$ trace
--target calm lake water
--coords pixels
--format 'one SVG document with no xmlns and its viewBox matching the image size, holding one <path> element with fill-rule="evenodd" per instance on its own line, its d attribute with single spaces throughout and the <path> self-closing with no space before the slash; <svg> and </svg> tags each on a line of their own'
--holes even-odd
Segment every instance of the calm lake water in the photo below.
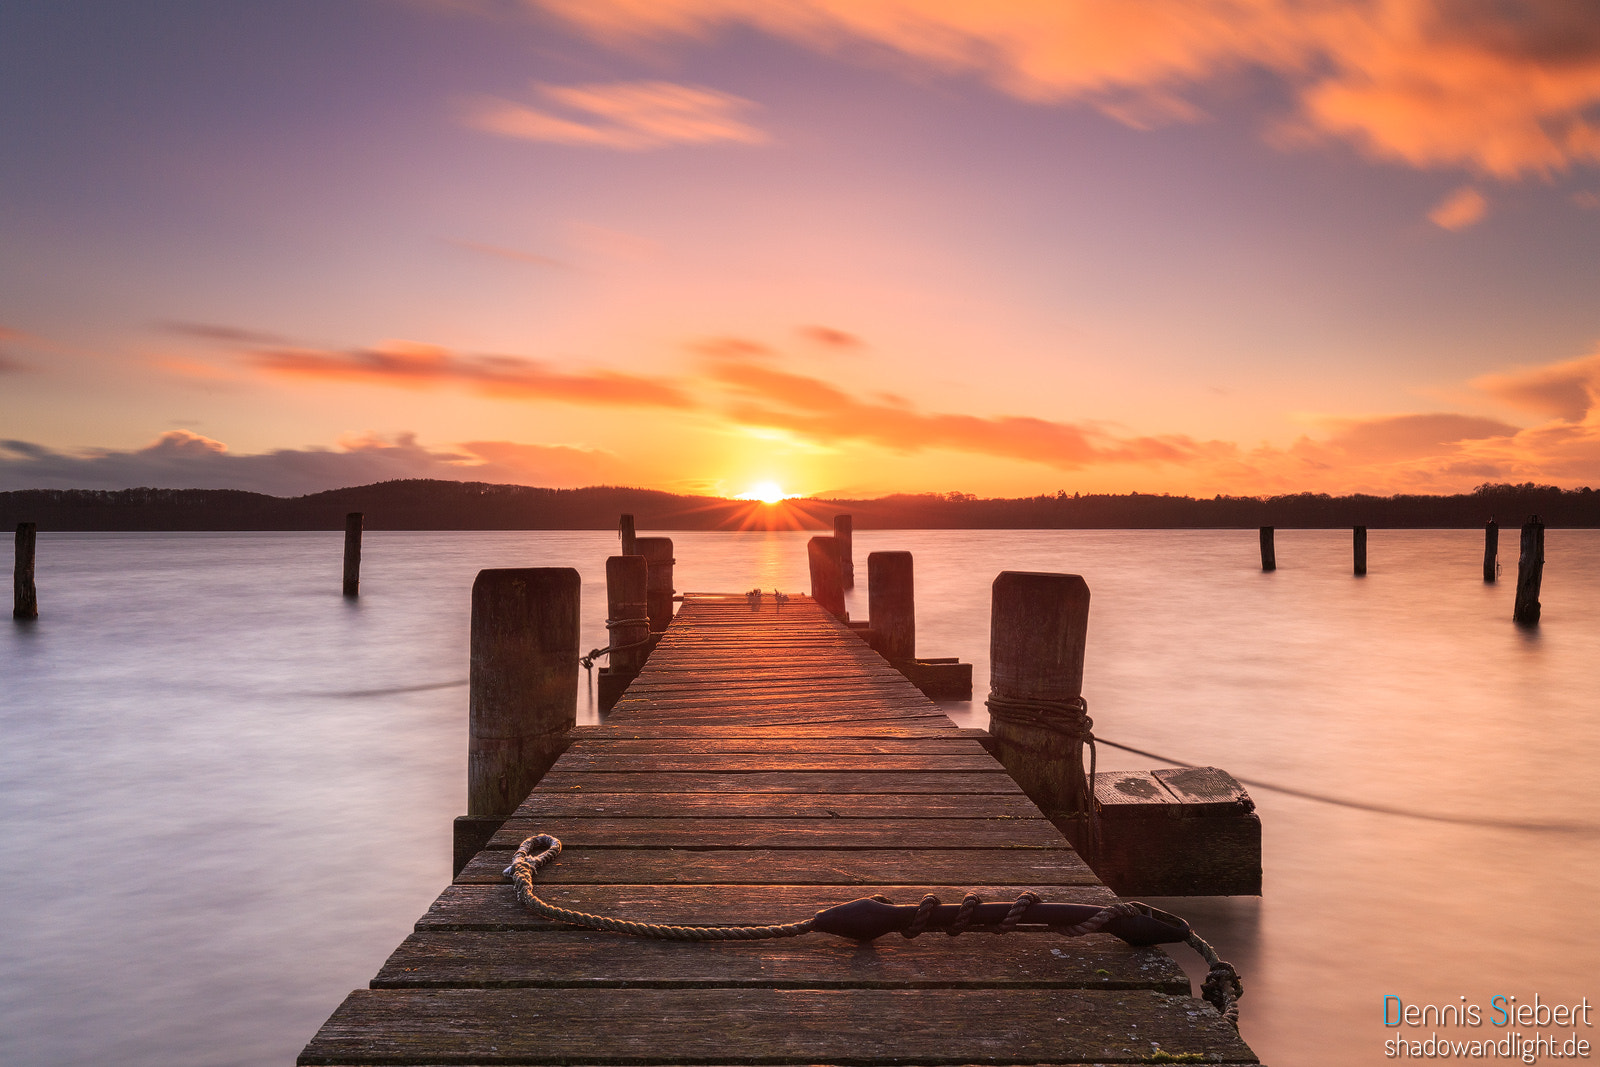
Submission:
<svg viewBox="0 0 1600 1067">
<path fill-rule="evenodd" d="M 616 544 L 606 533 L 371 533 L 366 534 L 361 600 L 339 597 L 341 534 L 41 534 L 39 546 L 40 621 L 0 632 L 0 902 L 8 919 L 0 950 L 0 1059 L 7 1064 L 251 1065 L 288 1063 L 350 989 L 364 985 L 449 879 L 451 818 L 464 812 L 469 585 L 480 567 L 572 565 L 584 575 L 584 648 L 604 644 L 603 560 Z M 916 556 L 919 654 L 971 660 L 979 701 L 945 706 L 961 725 L 986 724 L 989 582 L 1002 568 L 1080 572 L 1093 590 L 1085 689 L 1099 736 L 1266 782 L 1453 819 L 1600 825 L 1600 531 L 1549 530 L 1542 625 L 1529 631 L 1510 623 L 1516 531 L 1501 583 L 1481 583 L 1481 532 L 1372 530 L 1368 577 L 1350 577 L 1349 531 L 1278 531 L 1278 572 L 1259 572 L 1255 531 L 858 531 L 852 615 L 865 618 L 865 554 L 877 548 L 911 549 Z M 1435 821 L 1335 806 L 1253 787 L 1265 829 L 1265 896 L 1157 901 L 1191 919 L 1244 973 L 1243 1033 L 1263 1059 L 1280 1066 L 1384 1063 L 1383 995 L 1421 1003 L 1599 999 L 1600 834 Z M 804 534 L 674 534 L 679 590 L 806 589 Z M 1151 760 L 1102 747 L 1101 768 L 1155 766 Z"/>
</svg>

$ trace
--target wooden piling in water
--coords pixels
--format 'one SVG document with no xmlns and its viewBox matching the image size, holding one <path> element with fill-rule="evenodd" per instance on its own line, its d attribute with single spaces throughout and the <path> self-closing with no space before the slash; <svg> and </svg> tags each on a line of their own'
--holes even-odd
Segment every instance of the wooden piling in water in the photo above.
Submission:
<svg viewBox="0 0 1600 1067">
<path fill-rule="evenodd" d="M 607 666 L 601 668 L 597 698 L 601 712 L 610 710 L 642 668 L 650 652 L 649 642 L 651 629 L 648 608 L 648 558 L 641 554 L 609 557 L 606 562 L 608 643 L 612 649 Z"/>
<path fill-rule="evenodd" d="M 1513 619 L 1517 623 L 1530 625 L 1539 623 L 1541 614 L 1540 593 L 1544 560 L 1544 525 L 1535 514 L 1521 528 L 1520 549 Z"/>
<path fill-rule="evenodd" d="M 363 527 L 363 513 L 353 512 L 346 515 L 343 568 L 343 581 L 342 592 L 345 597 L 357 597 L 359 593 L 359 585 L 361 550 Z"/>
<path fill-rule="evenodd" d="M 17 525 L 15 536 L 14 605 L 13 616 L 17 619 L 33 619 L 38 617 L 37 594 L 35 580 L 35 560 L 37 527 L 35 523 L 24 522 Z"/>
<path fill-rule="evenodd" d="M 870 628 L 872 635 L 871 647 L 890 662 L 914 660 L 915 656 L 915 610 L 912 554 L 908 551 L 878 551 L 870 553 L 867 559 L 869 584 L 868 593 Z"/>
<path fill-rule="evenodd" d="M 1499 529 L 1498 524 L 1492 517 L 1487 523 L 1485 529 L 1485 541 L 1483 565 L 1483 581 L 1490 584 L 1497 582 L 1498 570 L 1498 564 L 1497 555 L 1498 551 Z"/>
<path fill-rule="evenodd" d="M 1353 530 L 1353 573 L 1357 576 L 1365 576 L 1367 572 L 1367 528 L 1363 526 L 1355 526 Z"/>
<path fill-rule="evenodd" d="M 1083 578 L 1079 575 L 1007 571 L 999 574 L 992 585 L 990 728 L 996 756 L 1022 788 L 1080 849 L 1087 845 L 1084 820 L 1090 808 L 1082 755 L 1087 731 L 1081 697 L 1090 592 Z"/>
<path fill-rule="evenodd" d="M 648 606 L 649 629 L 656 634 L 665 631 L 673 616 L 674 551 L 672 539 L 664 537 L 637 537 L 635 541 L 637 554 L 645 558 L 647 565 L 646 597 Z"/>
<path fill-rule="evenodd" d="M 566 748 L 567 730 L 575 724 L 578 674 L 580 577 L 572 568 L 518 568 L 481 570 L 473 585 L 469 690 L 468 811 L 455 825 L 456 871 L 475 854 Z"/>
<path fill-rule="evenodd" d="M 813 536 L 808 543 L 808 557 L 812 596 L 818 604 L 837 618 L 847 620 L 847 613 L 845 607 L 838 541 L 832 536 Z"/>
<path fill-rule="evenodd" d="M 634 518 L 633 514 L 621 514 L 619 522 L 619 535 L 621 546 L 620 555 L 633 555 L 638 554 L 636 544 L 636 535 Z"/>
<path fill-rule="evenodd" d="M 839 514 L 834 517 L 834 537 L 838 544 L 842 585 L 845 589 L 854 588 L 853 548 L 853 520 L 850 514 Z"/>
<path fill-rule="evenodd" d="M 1265 572 L 1275 571 L 1276 567 L 1274 541 L 1274 527 L 1264 526 L 1260 528 L 1261 569 Z"/>
</svg>

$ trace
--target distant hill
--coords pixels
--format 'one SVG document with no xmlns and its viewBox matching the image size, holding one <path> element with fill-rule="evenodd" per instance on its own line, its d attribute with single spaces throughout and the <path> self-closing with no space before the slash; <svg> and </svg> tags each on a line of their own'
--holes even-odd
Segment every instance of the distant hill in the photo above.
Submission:
<svg viewBox="0 0 1600 1067">
<path fill-rule="evenodd" d="M 1471 493 L 1448 496 L 1333 496 L 1307 493 L 1270 497 L 1192 497 L 1140 494 L 982 499 L 964 494 L 895 495 L 869 500 L 793 500 L 781 505 L 618 487 L 559 489 L 434 480 L 398 480 L 289 498 L 232 490 L 26 490 L 0 493 L 0 529 L 28 520 L 48 531 L 342 530 L 345 513 L 363 511 L 367 530 L 554 530 L 615 529 L 620 513 L 633 513 L 640 530 L 688 530 L 830 528 L 834 514 L 849 513 L 856 529 L 1235 528 L 1239 527 L 1330 528 L 1350 526 L 1435 528 L 1480 526 L 1491 517 L 1510 527 L 1537 513 L 1548 526 L 1600 527 L 1600 492 L 1533 485 L 1483 485 Z"/>
</svg>

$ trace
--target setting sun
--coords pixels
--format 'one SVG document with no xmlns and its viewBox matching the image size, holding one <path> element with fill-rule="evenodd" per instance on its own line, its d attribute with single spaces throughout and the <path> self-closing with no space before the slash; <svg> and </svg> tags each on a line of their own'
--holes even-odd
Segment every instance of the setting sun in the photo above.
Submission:
<svg viewBox="0 0 1600 1067">
<path fill-rule="evenodd" d="M 738 499 L 751 500 L 758 500 L 768 504 L 777 503 L 786 497 L 782 489 L 775 481 L 764 481 L 755 484 L 745 493 L 740 495 Z"/>
</svg>

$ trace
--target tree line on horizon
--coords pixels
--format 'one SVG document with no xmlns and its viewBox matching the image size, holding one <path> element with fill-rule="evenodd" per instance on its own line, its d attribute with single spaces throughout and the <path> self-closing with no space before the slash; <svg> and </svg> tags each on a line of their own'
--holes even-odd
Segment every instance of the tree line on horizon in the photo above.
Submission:
<svg viewBox="0 0 1600 1067">
<path fill-rule="evenodd" d="M 0 493 L 0 526 L 32 521 L 45 531 L 272 531 L 342 529 L 347 512 L 361 511 L 369 530 L 578 530 L 615 528 L 621 513 L 632 513 L 640 530 L 830 529 L 835 514 L 851 514 L 855 529 L 1135 529 L 1285 527 L 1461 528 L 1484 525 L 1490 518 L 1513 528 L 1534 514 L 1553 527 L 1600 527 L 1600 494 L 1587 487 L 1568 489 L 1547 485 L 1484 484 L 1465 494 L 1374 496 L 1301 493 L 1264 497 L 1218 495 L 1208 499 L 1162 494 L 1057 494 L 1018 498 L 981 498 L 965 493 L 898 494 L 866 500 L 791 500 L 776 504 L 612 486 L 565 489 L 436 480 L 398 480 L 286 498 L 239 490 L 137 488 L 120 490 L 23 490 Z"/>
</svg>

